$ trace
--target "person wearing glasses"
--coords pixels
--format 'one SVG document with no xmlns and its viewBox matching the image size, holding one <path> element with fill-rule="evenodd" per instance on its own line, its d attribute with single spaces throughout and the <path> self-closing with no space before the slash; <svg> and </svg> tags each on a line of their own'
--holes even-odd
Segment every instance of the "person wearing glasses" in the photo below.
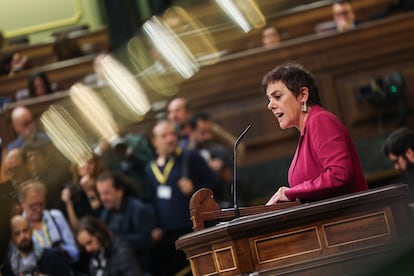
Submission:
<svg viewBox="0 0 414 276">
<path fill-rule="evenodd" d="M 46 197 L 46 188 L 44 184 L 37 180 L 29 180 L 21 185 L 19 192 L 19 197 L 23 210 L 23 216 L 27 218 L 33 230 L 33 240 L 40 248 L 57 248 L 61 249 L 72 263 L 78 262 L 79 257 L 79 253 L 73 234 L 65 217 L 58 209 L 45 209 Z"/>
<path fill-rule="evenodd" d="M 343 1 L 338 1 L 333 4 L 332 7 L 333 15 L 334 23 L 335 21 L 337 31 L 341 32 L 353 29 L 356 25 L 355 14 L 351 5 L 351 1 L 341 0 Z"/>
</svg>

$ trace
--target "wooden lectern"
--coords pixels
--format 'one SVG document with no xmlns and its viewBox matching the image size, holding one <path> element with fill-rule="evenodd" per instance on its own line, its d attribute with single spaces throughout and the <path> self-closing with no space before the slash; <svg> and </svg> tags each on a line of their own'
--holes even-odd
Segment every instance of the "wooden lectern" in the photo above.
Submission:
<svg viewBox="0 0 414 276">
<path fill-rule="evenodd" d="M 179 238 L 176 242 L 177 249 L 184 251 L 189 259 L 193 275 L 344 275 L 369 273 L 406 252 L 414 246 L 414 225 L 411 212 L 407 202 L 408 190 L 406 184 L 395 184 L 362 192 L 305 204 L 292 203 L 273 211 L 266 206 L 247 207 L 240 210 L 241 217 L 234 218 L 234 210 L 219 210 L 213 201 L 211 190 L 201 190 L 194 195 L 190 206 L 194 231 Z M 213 226 L 204 228 L 205 224 L 219 222 Z M 225 220 L 233 217 L 229 222 Z"/>
</svg>

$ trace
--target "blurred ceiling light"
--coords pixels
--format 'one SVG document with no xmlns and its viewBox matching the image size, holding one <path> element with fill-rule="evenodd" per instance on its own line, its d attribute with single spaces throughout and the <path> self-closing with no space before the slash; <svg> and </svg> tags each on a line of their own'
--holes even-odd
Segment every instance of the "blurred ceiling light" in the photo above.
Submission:
<svg viewBox="0 0 414 276">
<path fill-rule="evenodd" d="M 162 65 L 167 63 L 162 56 L 158 55 L 157 50 L 153 48 L 149 48 L 142 37 L 138 36 L 134 36 L 128 43 L 128 54 L 130 59 L 137 70 L 139 72 L 137 78 L 143 85 L 147 91 L 152 91 L 156 93 L 168 96 L 175 95 L 178 91 L 177 84 L 182 78 L 170 72 L 166 72 L 165 67 Z"/>
<path fill-rule="evenodd" d="M 155 16 L 154 15 L 151 19 L 146 21 L 143 25 L 144 32 L 148 37 L 156 49 L 168 63 L 171 66 L 184 78 L 187 79 L 196 73 L 199 69 L 199 64 L 191 52 L 169 26 L 161 19 Z"/>
<path fill-rule="evenodd" d="M 119 131 L 117 126 L 108 108 L 101 98 L 90 88 L 80 83 L 75 83 L 70 89 L 70 97 L 73 102 L 78 108 L 88 122 L 90 126 L 98 132 L 101 136 L 105 140 L 109 141 L 116 136 Z"/>
<path fill-rule="evenodd" d="M 86 144 L 86 136 L 82 129 L 71 115 L 67 111 L 66 109 L 59 105 L 51 105 L 42 115 L 40 119 L 44 129 L 58 150 L 72 163 L 82 165 L 92 157 L 92 149 Z"/>
<path fill-rule="evenodd" d="M 105 81 L 113 90 L 116 100 L 120 101 L 120 103 L 114 103 L 113 107 L 117 109 L 117 112 L 130 121 L 138 121 L 142 120 L 144 115 L 150 110 L 151 106 L 143 89 L 131 72 L 122 64 L 110 55 L 107 55 L 101 59 L 97 65 L 96 65 Z"/>
<path fill-rule="evenodd" d="M 265 26 L 266 20 L 263 14 L 257 4 L 255 0 L 216 0 L 217 4 L 224 10 L 224 12 L 238 24 L 245 33 L 249 32 L 252 28 L 259 28 Z"/>
<path fill-rule="evenodd" d="M 215 42 L 209 30 L 196 18 L 191 15 L 183 8 L 176 6 L 174 6 L 167 9 L 162 15 L 163 20 L 180 39 L 193 55 L 197 61 L 204 60 L 206 64 L 213 64 L 219 60 L 217 53 L 218 51 L 215 45 Z"/>
</svg>

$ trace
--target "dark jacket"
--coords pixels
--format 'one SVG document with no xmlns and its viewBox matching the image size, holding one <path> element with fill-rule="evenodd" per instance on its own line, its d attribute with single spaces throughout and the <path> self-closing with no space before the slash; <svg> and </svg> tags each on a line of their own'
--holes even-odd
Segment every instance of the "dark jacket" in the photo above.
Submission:
<svg viewBox="0 0 414 276">
<path fill-rule="evenodd" d="M 136 253 L 141 253 L 146 251 L 152 244 L 151 232 L 155 225 L 154 209 L 149 205 L 136 198 L 124 195 L 120 210 L 109 210 L 104 208 L 101 213 L 100 219 L 105 223 L 114 235 L 114 236 L 123 241 L 127 242 Z"/>
<path fill-rule="evenodd" d="M 49 249 L 43 249 L 38 259 L 36 265 L 31 272 L 33 273 L 35 272 L 50 276 L 72 276 L 72 271 L 70 267 L 68 259 L 61 249 L 55 248 L 51 248 Z M 4 268 L 2 272 L 4 276 L 14 276 L 16 275 L 13 271 L 11 263 L 7 263 L 6 267 Z M 19 259 L 16 259 L 15 261 L 18 267 Z"/>
<path fill-rule="evenodd" d="M 141 268 L 138 263 L 136 259 L 134 254 L 127 244 L 118 240 L 119 239 L 114 239 L 108 247 L 107 247 L 96 256 L 92 257 L 90 261 L 89 270 L 89 275 L 116 276 L 138 276 L 143 275 Z M 103 273 L 101 274 L 97 274 L 100 269 Z"/>
</svg>

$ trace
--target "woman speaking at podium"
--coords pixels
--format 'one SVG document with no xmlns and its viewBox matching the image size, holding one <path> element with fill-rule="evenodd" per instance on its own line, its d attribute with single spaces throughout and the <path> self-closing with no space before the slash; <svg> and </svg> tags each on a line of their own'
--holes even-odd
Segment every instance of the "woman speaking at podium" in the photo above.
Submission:
<svg viewBox="0 0 414 276">
<path fill-rule="evenodd" d="M 346 194 L 362 191 L 368 188 L 352 138 L 345 127 L 335 115 L 322 108 L 317 86 L 312 74 L 299 64 L 288 62 L 277 67 L 269 72 L 263 77 L 262 84 L 269 102 L 267 107 L 271 111 L 278 121 L 281 129 L 295 128 L 301 133 L 296 150 L 288 172 L 289 187 L 281 186 L 265 205 L 271 205 L 279 202 L 299 200 L 303 202 L 309 202 Z"/>
</svg>

